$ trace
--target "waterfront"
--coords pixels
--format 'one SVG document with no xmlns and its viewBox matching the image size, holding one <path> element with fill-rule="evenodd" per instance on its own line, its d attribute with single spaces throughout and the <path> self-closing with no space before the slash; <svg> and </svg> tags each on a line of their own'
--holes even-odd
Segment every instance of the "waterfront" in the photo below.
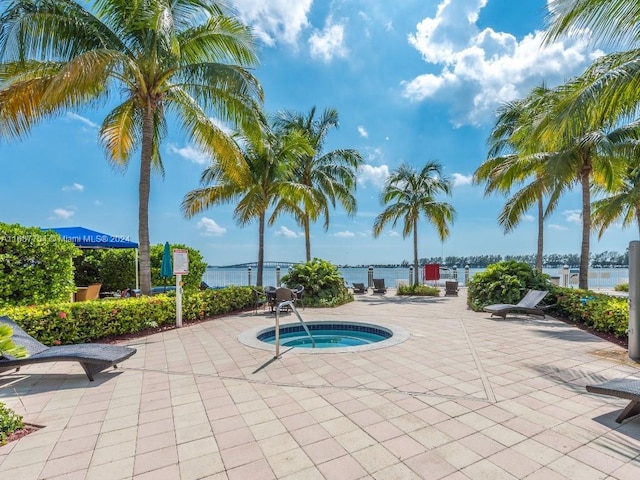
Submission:
<svg viewBox="0 0 640 480">
<path fill-rule="evenodd" d="M 241 286 L 256 285 L 256 269 L 242 268 L 229 268 L 208 266 L 202 279 L 209 285 L 222 287 L 232 285 Z M 590 268 L 589 273 L 589 286 L 593 289 L 612 289 L 619 284 L 628 282 L 629 272 L 628 268 Z M 410 271 L 409 267 L 373 267 L 373 278 L 383 278 L 387 287 L 396 287 L 400 282 L 409 283 Z M 457 279 L 462 286 L 477 273 L 484 271 L 484 268 L 468 268 L 468 275 L 464 268 L 454 269 L 450 268 L 441 272 L 440 282 L 424 282 L 428 284 L 442 284 L 444 280 Z M 338 268 L 348 286 L 355 282 L 368 283 L 369 267 L 338 267 Z M 559 285 L 577 286 L 577 269 L 544 268 L 542 272 L 557 278 Z M 278 269 L 274 267 L 266 267 L 263 272 L 263 285 L 278 285 Z M 279 278 L 283 277 L 290 269 L 286 267 L 280 267 Z"/>
</svg>

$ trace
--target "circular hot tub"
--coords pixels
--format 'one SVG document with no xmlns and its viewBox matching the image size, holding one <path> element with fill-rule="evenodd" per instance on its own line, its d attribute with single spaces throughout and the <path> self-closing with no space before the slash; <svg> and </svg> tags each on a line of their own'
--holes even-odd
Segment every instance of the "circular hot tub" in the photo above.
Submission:
<svg viewBox="0 0 640 480">
<path fill-rule="evenodd" d="M 408 333 L 398 327 L 360 322 L 340 321 L 310 321 L 305 323 L 309 331 L 309 334 L 299 322 L 280 325 L 279 334 L 280 348 L 292 348 L 301 353 L 331 353 L 368 350 L 386 347 L 400 343 L 408 338 Z M 270 350 L 275 348 L 275 326 L 254 328 L 240 335 L 239 340 L 244 344 L 252 347 Z"/>
</svg>

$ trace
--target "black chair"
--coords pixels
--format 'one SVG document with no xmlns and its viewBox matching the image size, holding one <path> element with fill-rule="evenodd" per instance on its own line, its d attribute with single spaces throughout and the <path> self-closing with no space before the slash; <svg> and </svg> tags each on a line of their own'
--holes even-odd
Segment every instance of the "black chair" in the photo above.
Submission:
<svg viewBox="0 0 640 480">
<path fill-rule="evenodd" d="M 367 292 L 368 288 L 364 283 L 352 283 L 353 287 L 353 292 L 356 293 L 365 293 Z"/>
<path fill-rule="evenodd" d="M 254 299 L 254 314 L 257 315 L 259 307 L 263 307 L 263 312 L 269 302 L 269 301 L 266 295 L 263 291 L 253 288 L 252 288 Z"/>
<path fill-rule="evenodd" d="M 49 347 L 41 343 L 29 335 L 7 316 L 1 316 L 0 324 L 5 324 L 12 328 L 13 332 L 11 339 L 15 345 L 25 347 L 29 355 L 24 358 L 16 358 L 5 355 L 0 356 L 0 371 L 14 367 L 19 368 L 24 365 L 39 363 L 63 361 L 75 361 L 80 363 L 90 381 L 94 381 L 94 375 L 110 367 L 116 368 L 118 364 L 136 353 L 136 349 L 124 346 L 107 344 L 93 343 L 55 346 Z"/>
<path fill-rule="evenodd" d="M 304 304 L 304 286 L 300 285 L 299 285 L 293 290 L 294 296 L 295 294 L 294 304 L 299 305 L 297 304 L 302 304 L 303 311 L 305 307 Z"/>
<path fill-rule="evenodd" d="M 271 312 L 273 312 L 275 308 L 275 297 L 276 287 L 270 286 L 265 286 L 264 289 L 264 293 Z"/>
<path fill-rule="evenodd" d="M 285 287 L 280 287 L 275 290 L 274 310 L 282 303 L 288 301 L 295 301 L 296 298 L 293 290 Z M 288 310 L 290 308 L 284 307 Z"/>
</svg>

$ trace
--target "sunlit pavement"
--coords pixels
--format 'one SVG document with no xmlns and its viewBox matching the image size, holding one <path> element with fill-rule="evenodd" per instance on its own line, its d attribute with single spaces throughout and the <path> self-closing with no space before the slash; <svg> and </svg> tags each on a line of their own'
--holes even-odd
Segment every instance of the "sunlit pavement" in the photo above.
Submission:
<svg viewBox="0 0 640 480">
<path fill-rule="evenodd" d="M 353 353 L 303 354 L 284 348 L 281 358 L 273 361 L 273 352 L 243 345 L 237 337 L 252 327 L 273 325 L 275 317 L 267 312 L 246 312 L 131 341 L 139 351 L 116 369 L 100 374 L 90 383 L 77 363 L 38 364 L 0 375 L 0 400 L 42 429 L 0 448 L 0 478 L 28 479 L 272 479 L 513 479 L 640 479 L 640 417 L 618 424 L 614 420 L 628 401 L 586 393 L 584 386 L 617 377 L 640 376 L 640 365 L 628 360 L 625 350 L 552 318 L 512 316 L 504 320 L 467 310 L 465 288 L 458 297 L 425 298 L 367 294 L 356 296 L 356 302 L 334 309 L 309 309 L 300 312 L 304 320 L 349 320 L 394 325 L 409 332 L 409 339 L 389 348 Z M 296 322 L 294 315 L 284 315 L 283 321 Z"/>
</svg>

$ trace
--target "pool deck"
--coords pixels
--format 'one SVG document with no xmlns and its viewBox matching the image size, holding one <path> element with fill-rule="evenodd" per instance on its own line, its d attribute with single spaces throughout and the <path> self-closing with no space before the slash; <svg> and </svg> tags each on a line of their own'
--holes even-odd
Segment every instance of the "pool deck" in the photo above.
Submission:
<svg viewBox="0 0 640 480">
<path fill-rule="evenodd" d="M 586 393 L 584 386 L 619 377 L 640 377 L 640 365 L 629 360 L 624 349 L 549 317 L 511 316 L 504 320 L 467 309 L 465 288 L 458 297 L 395 297 L 393 288 L 385 295 L 356 295 L 356 301 L 335 309 L 307 309 L 300 312 L 305 320 L 348 320 L 395 325 L 409 332 L 408 340 L 388 348 L 340 354 L 301 354 L 283 348 L 281 358 L 274 360 L 272 352 L 240 344 L 238 336 L 249 329 L 273 324 L 273 314 L 245 312 L 130 341 L 139 352 L 116 369 L 100 374 L 90 383 L 77 363 L 38 364 L 0 375 L 0 400 L 24 416 L 27 422 L 45 427 L 0 448 L 0 477 L 24 480 L 163 479 L 441 479 L 604 479 L 637 480 L 640 476 L 640 417 L 617 424 L 615 418 L 628 401 Z M 286 322 L 296 320 L 293 315 L 283 315 Z"/>
</svg>

